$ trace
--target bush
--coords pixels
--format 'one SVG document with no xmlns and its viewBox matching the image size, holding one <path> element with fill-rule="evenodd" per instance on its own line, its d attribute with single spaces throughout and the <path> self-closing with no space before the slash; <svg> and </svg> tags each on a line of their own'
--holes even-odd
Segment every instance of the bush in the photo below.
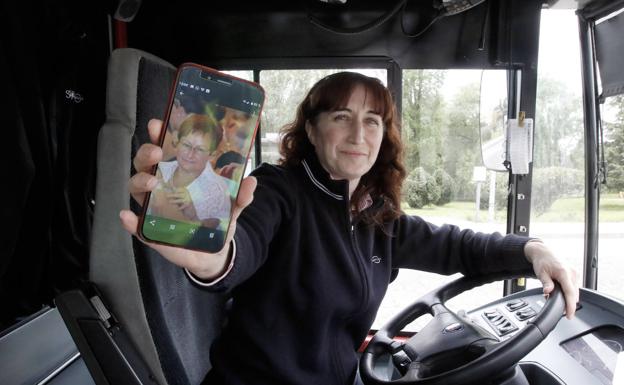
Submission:
<svg viewBox="0 0 624 385">
<path fill-rule="evenodd" d="M 535 168 L 532 181 L 532 209 L 535 215 L 540 215 L 546 212 L 556 200 L 563 197 L 578 196 L 583 194 L 584 186 L 583 171 L 571 168 L 557 167 L 549 167 L 547 168 Z M 496 206 L 497 210 L 505 208 L 507 204 L 508 182 L 507 175 L 497 174 L 495 198 Z M 482 188 L 480 204 L 482 208 L 489 208 L 489 179 L 491 174 L 488 174 L 488 180 Z"/>
<path fill-rule="evenodd" d="M 584 174 L 582 170 L 560 167 L 536 168 L 533 175 L 532 188 L 533 193 L 532 200 L 532 207 L 536 216 L 545 213 L 557 199 L 564 197 L 579 196 L 583 194 L 584 190 Z"/>
<path fill-rule="evenodd" d="M 443 205 L 451 202 L 456 192 L 456 186 L 454 181 L 448 173 L 442 168 L 437 168 L 433 174 L 433 177 L 440 190 L 440 198 L 434 203 L 437 205 Z"/>
<path fill-rule="evenodd" d="M 405 181 L 404 190 L 404 198 L 411 208 L 421 208 L 427 205 L 434 204 L 440 200 L 441 190 L 433 176 L 428 173 L 421 167 L 417 167 L 409 174 Z"/>
<path fill-rule="evenodd" d="M 493 175 L 496 177 L 495 188 L 495 210 L 505 209 L 507 207 L 508 201 L 509 177 L 507 173 L 496 173 L 488 172 L 487 176 L 487 180 L 482 186 L 480 201 L 480 207 L 484 209 L 489 209 L 490 179 Z"/>
</svg>

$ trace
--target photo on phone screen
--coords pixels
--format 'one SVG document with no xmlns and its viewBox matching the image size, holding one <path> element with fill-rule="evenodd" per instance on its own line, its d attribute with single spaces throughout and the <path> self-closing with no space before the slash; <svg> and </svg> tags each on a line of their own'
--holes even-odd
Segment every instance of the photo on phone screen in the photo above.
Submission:
<svg viewBox="0 0 624 385">
<path fill-rule="evenodd" d="M 141 234 L 146 240 L 198 250 L 216 252 L 223 247 L 231 219 L 232 208 L 236 199 L 258 123 L 264 96 L 262 89 L 256 84 L 192 64 L 185 64 L 179 68 L 174 89 L 170 97 L 169 109 L 165 123 L 166 129 L 159 139 L 163 150 L 163 158 L 156 170 L 158 185 L 148 197 L 140 226 Z"/>
</svg>

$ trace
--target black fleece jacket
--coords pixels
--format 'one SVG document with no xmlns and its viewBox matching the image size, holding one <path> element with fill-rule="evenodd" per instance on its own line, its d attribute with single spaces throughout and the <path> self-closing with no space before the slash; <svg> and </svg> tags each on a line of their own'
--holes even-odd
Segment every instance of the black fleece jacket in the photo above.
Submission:
<svg viewBox="0 0 624 385">
<path fill-rule="evenodd" d="M 294 384 L 351 385 L 356 372 L 357 360 L 356 351 L 367 334 L 390 281 L 393 269 L 410 268 L 445 274 L 460 272 L 466 274 L 524 270 L 530 266 L 522 251 L 527 238 L 510 235 L 476 233 L 448 225 L 437 227 L 418 217 L 404 215 L 386 225 L 384 230 L 350 219 L 347 181 L 331 180 L 313 154 L 295 168 L 287 168 L 264 164 L 253 172 L 258 182 L 253 201 L 239 217 L 235 235 L 236 257 L 231 272 L 208 290 L 229 290 L 234 298 L 227 327 L 211 348 L 212 370 L 205 383 L 258 385 Z"/>
</svg>

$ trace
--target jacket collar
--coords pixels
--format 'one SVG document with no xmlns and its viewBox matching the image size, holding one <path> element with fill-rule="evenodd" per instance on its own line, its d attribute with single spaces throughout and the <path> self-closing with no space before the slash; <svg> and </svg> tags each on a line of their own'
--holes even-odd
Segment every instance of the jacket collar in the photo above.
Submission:
<svg viewBox="0 0 624 385">
<path fill-rule="evenodd" d="M 308 178 L 320 191 L 334 199 L 340 201 L 348 201 L 348 181 L 344 180 L 337 180 L 331 179 L 328 172 L 323 168 L 318 159 L 313 149 L 306 154 L 301 164 Z M 375 197 L 358 209 L 360 212 L 368 210 L 373 211 L 373 212 L 381 209 L 384 204 L 384 199 L 381 197 Z"/>
<path fill-rule="evenodd" d="M 302 161 L 302 166 L 307 176 L 314 185 L 321 191 L 336 200 L 344 201 L 348 199 L 348 182 L 345 180 L 332 180 L 328 173 L 321 165 L 314 151 L 312 150 L 306 154 L 305 158 Z"/>
</svg>

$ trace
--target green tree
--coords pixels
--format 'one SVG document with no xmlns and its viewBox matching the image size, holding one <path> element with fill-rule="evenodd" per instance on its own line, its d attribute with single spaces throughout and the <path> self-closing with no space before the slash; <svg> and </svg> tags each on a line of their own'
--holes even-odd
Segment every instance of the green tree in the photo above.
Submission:
<svg viewBox="0 0 624 385">
<path fill-rule="evenodd" d="M 554 202 L 559 198 L 575 196 L 582 196 L 584 189 L 584 172 L 578 169 L 562 167 L 548 167 L 544 168 L 538 168 L 534 170 L 532 186 L 532 208 L 535 215 L 540 215 L 548 211 Z"/>
<path fill-rule="evenodd" d="M 427 205 L 436 204 L 440 200 L 442 191 L 440 187 L 437 183 L 435 177 L 430 174 L 422 167 L 417 167 L 411 172 L 406 179 L 403 193 L 405 201 L 408 203 L 411 208 L 421 208 Z"/>
<path fill-rule="evenodd" d="M 607 187 L 608 191 L 617 192 L 624 191 L 624 95 L 620 95 L 609 99 L 609 106 L 615 109 L 615 120 L 612 122 L 605 122 L 603 125 L 605 133 L 605 158 L 607 165 Z"/>
<path fill-rule="evenodd" d="M 443 162 L 445 171 L 454 179 L 457 193 L 457 199 L 464 200 L 471 200 L 474 196 L 474 184 L 472 180 L 473 168 L 482 164 L 480 152 L 479 123 L 479 96 L 479 83 L 473 83 L 462 86 L 454 97 L 446 112 L 448 120 L 442 131 L 445 154 Z"/>
<path fill-rule="evenodd" d="M 262 114 L 262 133 L 277 133 L 284 125 L 293 121 L 295 117 L 297 105 L 302 101 L 308 91 L 314 83 L 323 77 L 335 72 L 335 70 L 269 70 L 260 72 L 260 81 L 263 87 L 266 91 L 265 102 Z"/>
<path fill-rule="evenodd" d="M 405 70 L 403 80 L 403 106 L 402 137 L 405 144 L 405 159 L 406 167 L 409 171 L 421 165 L 432 172 L 441 161 L 442 155 L 442 134 L 441 130 L 444 120 L 444 103 L 441 91 L 445 76 L 445 71 L 437 70 Z"/>
<path fill-rule="evenodd" d="M 440 206 L 451 202 L 455 195 L 455 189 L 456 191 L 455 183 L 452 177 L 442 168 L 437 168 L 432 175 L 440 190 L 440 195 L 439 199 L 434 203 Z"/>
<path fill-rule="evenodd" d="M 541 76 L 538 80 L 535 129 L 534 136 L 534 163 L 540 167 L 565 167 L 583 169 L 583 126 L 581 97 L 572 91 L 568 85 L 563 81 Z"/>
</svg>

